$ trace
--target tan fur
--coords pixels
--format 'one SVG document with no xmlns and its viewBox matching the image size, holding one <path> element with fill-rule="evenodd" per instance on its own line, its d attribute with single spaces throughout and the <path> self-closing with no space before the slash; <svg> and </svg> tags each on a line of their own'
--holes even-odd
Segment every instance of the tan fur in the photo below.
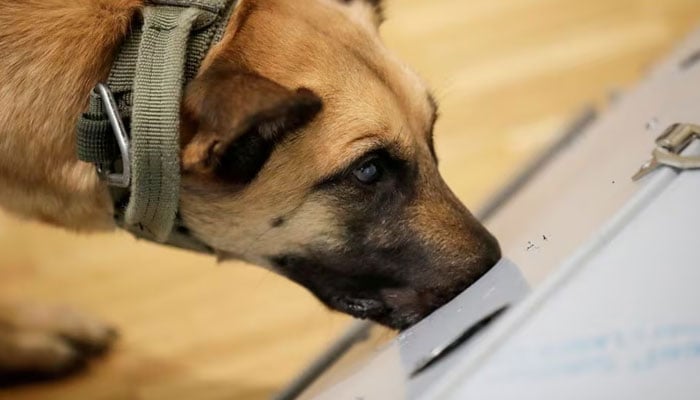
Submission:
<svg viewBox="0 0 700 400">
<path fill-rule="evenodd" d="M 337 206 L 340 194 L 332 195 L 314 188 L 323 179 L 340 173 L 368 151 L 382 145 L 418 167 L 410 204 L 395 215 L 380 215 L 361 242 L 387 250 L 386 255 L 397 251 L 397 234 L 414 231 L 422 252 L 416 259 L 426 265 L 408 265 L 405 273 L 399 259 L 392 261 L 396 270 L 366 271 L 328 271 L 331 277 L 347 273 L 352 281 L 339 289 L 357 291 L 337 294 L 320 282 L 306 285 L 331 306 L 349 312 L 378 299 L 367 301 L 360 296 L 378 296 L 387 302 L 382 322 L 399 328 L 414 322 L 474 281 L 499 255 L 497 243 L 457 200 L 440 178 L 432 151 L 431 135 L 436 111 L 423 81 L 384 47 L 377 32 L 381 16 L 364 0 L 240 0 L 222 40 L 209 51 L 195 80 L 188 87 L 183 100 L 181 141 L 182 179 L 180 212 L 188 228 L 200 239 L 214 248 L 221 258 L 238 257 L 273 269 L 275 257 L 317 251 L 310 256 L 314 263 L 322 252 L 332 264 L 335 254 L 357 254 L 366 248 L 349 240 L 342 207 Z M 143 0 L 4 0 L 0 6 L 0 206 L 22 216 L 81 231 L 111 229 L 113 208 L 106 187 L 100 182 L 93 166 L 78 161 L 75 154 L 75 124 L 86 105 L 91 87 L 106 78 L 113 58 Z M 234 184 L 215 175 L 229 148 L 252 130 L 261 137 L 280 141 L 252 180 Z M 26 340 L 21 327 L 9 332 L 0 326 L 0 347 L 37 368 L 49 368 L 24 353 L 21 339 L 30 341 L 29 348 L 49 352 L 42 360 L 49 366 L 68 357 L 51 335 Z M 362 283 L 376 274 L 396 283 L 368 294 Z M 362 266 L 362 260 L 340 260 Z M 420 250 L 405 248 L 409 257 Z"/>
<path fill-rule="evenodd" d="M 324 99 L 324 112 L 305 129 L 299 140 L 284 145 L 278 149 L 255 182 L 235 197 L 222 196 L 220 203 L 209 197 L 190 196 L 187 190 L 183 191 L 183 213 L 188 223 L 200 236 L 214 240 L 218 249 L 242 256 L 256 263 L 266 263 L 258 255 L 274 254 L 273 249 L 307 243 L 312 236 L 334 237 L 332 217 L 322 202 L 308 202 L 306 196 L 314 182 L 378 143 L 390 143 L 398 145 L 409 159 L 414 157 L 417 150 L 429 156 L 426 137 L 431 127 L 433 109 L 428 100 L 428 92 L 422 80 L 386 49 L 379 39 L 369 7 L 359 2 L 349 8 L 336 1 L 301 0 L 297 1 L 248 1 L 243 4 L 239 16 L 249 14 L 243 27 L 235 26 L 208 58 L 209 64 L 215 59 L 243 60 L 244 65 L 259 74 L 290 88 L 307 87 Z M 281 230 L 270 230 L 268 220 L 276 215 L 294 214 L 293 223 Z M 244 229 L 230 230 L 231 221 L 218 218 L 219 214 L 209 212 L 212 206 L 232 217 L 242 219 L 235 225 Z M 332 132 L 332 140 L 327 140 L 328 132 Z M 325 40 L 308 40 L 322 36 Z"/>
<path fill-rule="evenodd" d="M 21 215 L 80 230 L 104 229 L 111 226 L 111 206 L 104 188 L 99 182 L 93 168 L 76 160 L 74 132 L 77 119 L 86 104 L 88 91 L 107 73 L 116 47 L 123 38 L 133 14 L 141 4 L 139 0 L 75 0 L 67 2 L 60 0 L 10 0 L 0 2 L 0 74 L 3 78 L 0 86 L 0 198 L 2 206 Z"/>
<path fill-rule="evenodd" d="M 111 227 L 111 203 L 92 166 L 77 161 L 75 154 L 75 123 L 86 105 L 88 91 L 106 75 L 117 47 L 127 31 L 131 18 L 142 4 L 142 0 L 77 0 L 69 2 L 58 0 L 12 0 L 0 4 L 0 74 L 4 78 L 0 84 L 0 186 L 0 205 L 21 215 L 78 230 L 104 229 Z M 316 132 L 331 130 L 339 132 L 337 139 L 322 149 L 313 134 L 305 136 L 313 146 L 301 146 L 286 158 L 309 159 L 307 152 L 329 155 L 312 166 L 319 172 L 331 170 L 337 161 L 347 159 L 373 140 L 394 140 L 410 148 L 412 131 L 424 132 L 430 116 L 427 102 L 396 104 L 397 93 L 418 91 L 420 100 L 424 99 L 424 84 L 383 47 L 377 36 L 376 27 L 368 22 L 370 9 L 361 3 L 348 8 L 328 0 L 316 6 L 317 1 L 249 1 L 239 6 L 239 13 L 246 7 L 257 9 L 253 18 L 239 35 L 234 26 L 229 28 L 225 40 L 211 52 L 204 65 L 219 57 L 245 58 L 255 71 L 285 86 L 294 87 L 304 86 L 317 90 L 326 101 L 324 119 L 316 124 Z M 345 47 L 361 49 L 365 58 L 391 82 L 385 82 L 368 73 L 367 68 Z M 308 38 L 323 34 L 334 39 L 316 43 Z M 277 35 L 284 35 L 294 46 L 281 46 Z M 393 120 L 382 121 L 380 117 L 388 112 L 387 105 L 396 111 L 388 114 Z M 345 146 L 357 140 L 357 132 L 366 132 L 367 139 Z M 403 121 L 404 115 L 415 115 L 415 121 Z M 339 63 L 356 69 L 349 74 L 348 68 L 338 68 Z M 259 193 L 250 189 L 250 197 L 259 198 Z M 397 97 L 403 100 L 416 98 L 412 95 Z M 359 115 L 365 116 L 361 121 L 354 118 Z M 364 102 L 355 102 L 358 95 Z M 297 181 L 296 176 L 285 181 Z M 304 16 L 291 19 L 289 15 Z"/>
</svg>

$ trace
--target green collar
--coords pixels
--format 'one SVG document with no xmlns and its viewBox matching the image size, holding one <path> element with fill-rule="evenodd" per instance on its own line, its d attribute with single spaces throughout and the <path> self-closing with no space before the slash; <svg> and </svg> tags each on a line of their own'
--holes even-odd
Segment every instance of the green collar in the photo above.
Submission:
<svg viewBox="0 0 700 400">
<path fill-rule="evenodd" d="M 143 8 L 142 17 L 132 22 L 131 32 L 122 45 L 113 65 L 106 84 L 99 84 L 91 94 L 88 111 L 81 116 L 77 126 L 77 153 L 80 160 L 95 164 L 101 177 L 110 187 L 113 199 L 116 224 L 139 238 L 190 250 L 212 253 L 212 249 L 192 236 L 179 217 L 180 166 L 179 153 L 180 107 L 184 86 L 195 77 L 203 59 L 212 45 L 220 40 L 237 1 L 233 0 L 149 0 Z"/>
</svg>

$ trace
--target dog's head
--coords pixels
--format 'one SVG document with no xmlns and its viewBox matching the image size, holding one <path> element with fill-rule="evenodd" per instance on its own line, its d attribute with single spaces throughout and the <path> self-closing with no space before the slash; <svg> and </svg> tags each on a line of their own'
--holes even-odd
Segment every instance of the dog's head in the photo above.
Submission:
<svg viewBox="0 0 700 400">
<path fill-rule="evenodd" d="M 431 136 L 438 108 L 421 80 L 382 45 L 377 33 L 381 19 L 379 2 L 366 0 L 241 0 L 222 41 L 209 53 L 197 78 L 188 86 L 183 107 L 182 157 L 183 181 L 181 212 L 185 222 L 195 235 L 216 249 L 225 258 L 240 258 L 272 269 L 305 286 L 331 308 L 397 328 L 409 326 L 468 287 L 501 257 L 497 242 L 448 189 L 439 173 Z"/>
</svg>

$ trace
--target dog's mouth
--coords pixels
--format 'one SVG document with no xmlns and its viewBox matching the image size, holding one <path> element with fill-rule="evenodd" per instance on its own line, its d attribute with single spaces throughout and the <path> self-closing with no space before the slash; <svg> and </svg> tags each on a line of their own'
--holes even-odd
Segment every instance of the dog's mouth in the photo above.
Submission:
<svg viewBox="0 0 700 400">
<path fill-rule="evenodd" d="M 326 299 L 317 295 L 326 305 L 335 310 L 346 313 L 356 318 L 372 320 L 388 327 L 400 330 L 408 328 L 421 320 L 444 303 L 444 299 L 439 298 L 426 292 L 417 291 L 410 288 L 387 288 L 379 290 L 376 294 L 369 295 L 365 293 L 359 296 L 355 294 L 341 295 L 335 295 Z"/>
<path fill-rule="evenodd" d="M 348 275 L 319 265 L 301 257 L 285 256 L 287 257 L 274 259 L 279 272 L 305 287 L 331 309 L 345 313 L 360 319 L 368 319 L 391 328 L 401 330 L 410 327 L 444 304 L 460 291 L 448 290 L 444 288 L 423 288 L 415 287 L 395 277 L 374 273 L 359 273 Z M 455 285 L 460 289 L 464 289 L 464 285 Z"/>
<path fill-rule="evenodd" d="M 388 327 L 401 330 L 409 327 L 421 320 L 423 316 L 416 312 L 406 310 L 404 311 L 394 309 L 383 301 L 374 299 L 351 297 L 336 297 L 331 298 L 329 301 L 324 301 L 329 307 L 335 310 L 346 313 L 356 318 L 372 320 Z"/>
<path fill-rule="evenodd" d="M 338 296 L 334 296 L 327 303 L 329 307 L 339 311 L 344 312 L 354 317 L 361 319 L 371 319 L 376 318 L 388 312 L 388 307 L 380 300 L 365 298 Z"/>
</svg>

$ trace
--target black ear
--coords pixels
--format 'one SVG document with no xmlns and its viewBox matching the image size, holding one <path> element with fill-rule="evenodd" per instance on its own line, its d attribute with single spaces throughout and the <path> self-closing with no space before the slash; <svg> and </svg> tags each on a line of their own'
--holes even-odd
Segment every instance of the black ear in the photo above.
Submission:
<svg viewBox="0 0 700 400">
<path fill-rule="evenodd" d="M 183 133 L 182 167 L 184 172 L 212 174 L 233 183 L 242 184 L 248 183 L 254 179 L 269 157 L 276 145 L 294 131 L 310 121 L 322 109 L 321 99 L 311 91 L 303 88 L 291 90 L 254 73 L 213 65 L 188 86 L 183 104 Z"/>
</svg>

